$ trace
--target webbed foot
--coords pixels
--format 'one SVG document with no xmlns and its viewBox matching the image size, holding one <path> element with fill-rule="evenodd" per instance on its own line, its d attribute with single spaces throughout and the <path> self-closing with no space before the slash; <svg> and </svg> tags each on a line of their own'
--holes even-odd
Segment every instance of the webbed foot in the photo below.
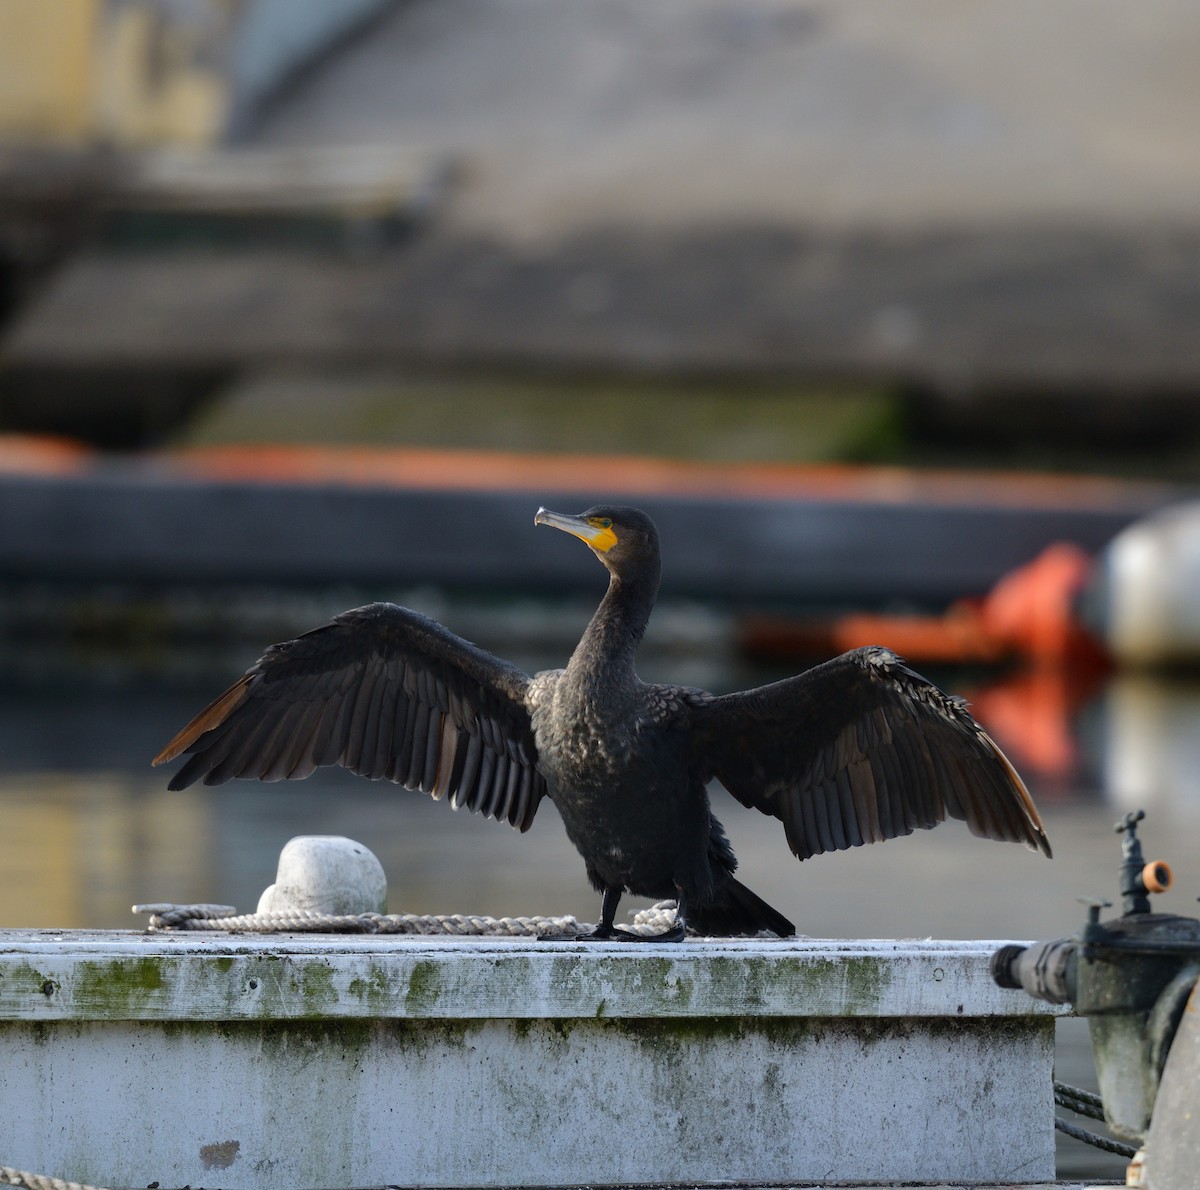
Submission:
<svg viewBox="0 0 1200 1190">
<path fill-rule="evenodd" d="M 686 934 L 685 901 L 681 890 L 678 895 L 675 920 L 667 929 L 651 934 L 642 934 L 613 924 L 621 893 L 619 889 L 608 888 L 604 891 L 600 923 L 590 931 L 578 934 L 539 935 L 538 941 L 607 941 L 611 940 L 630 942 L 682 942 Z"/>
<path fill-rule="evenodd" d="M 615 932 L 623 941 L 646 942 L 682 942 L 686 935 L 686 925 L 682 920 L 678 920 L 674 925 L 667 929 L 653 934 L 641 934 L 619 927 L 615 927 Z"/>
<path fill-rule="evenodd" d="M 618 925 L 608 929 L 599 926 L 585 933 L 575 934 L 546 934 L 538 936 L 537 941 L 573 942 L 588 941 L 660 942 L 682 942 L 686 934 L 686 926 L 681 922 L 666 930 L 652 934 L 642 934 Z"/>
<path fill-rule="evenodd" d="M 569 942 L 609 940 L 623 936 L 626 932 L 614 927 L 607 927 L 602 923 L 591 930 L 583 933 L 573 934 L 546 934 L 538 935 L 537 941 Z"/>
</svg>

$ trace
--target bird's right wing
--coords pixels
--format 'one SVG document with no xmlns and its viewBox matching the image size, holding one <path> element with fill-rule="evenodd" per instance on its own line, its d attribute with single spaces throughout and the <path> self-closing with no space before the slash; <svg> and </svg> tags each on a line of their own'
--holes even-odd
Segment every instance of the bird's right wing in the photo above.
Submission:
<svg viewBox="0 0 1200 1190">
<path fill-rule="evenodd" d="M 270 780 L 305 778 L 319 766 L 340 765 L 370 779 L 383 778 L 501 820 L 527 831 L 546 791 L 524 698 L 530 679 L 520 669 L 472 645 L 429 618 L 394 604 L 376 603 L 345 612 L 326 625 L 271 648 L 243 676 L 184 727 L 153 761 L 157 766 L 188 752 L 191 757 L 169 782 L 169 789 L 182 789 L 198 780 L 212 786 L 236 777 Z"/>
</svg>

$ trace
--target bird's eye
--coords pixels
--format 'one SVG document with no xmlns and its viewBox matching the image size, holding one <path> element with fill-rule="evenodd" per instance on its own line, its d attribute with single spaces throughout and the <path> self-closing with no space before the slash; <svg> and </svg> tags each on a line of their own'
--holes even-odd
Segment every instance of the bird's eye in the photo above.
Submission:
<svg viewBox="0 0 1200 1190">
<path fill-rule="evenodd" d="M 593 527 L 601 529 L 611 529 L 613 522 L 611 518 L 607 517 L 596 517 L 594 518 L 589 518 L 589 522 Z"/>
</svg>

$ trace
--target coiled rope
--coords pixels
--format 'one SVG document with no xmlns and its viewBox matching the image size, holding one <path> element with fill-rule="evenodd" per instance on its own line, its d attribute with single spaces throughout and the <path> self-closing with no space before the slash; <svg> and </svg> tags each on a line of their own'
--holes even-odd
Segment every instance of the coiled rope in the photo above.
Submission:
<svg viewBox="0 0 1200 1190">
<path fill-rule="evenodd" d="M 225 905 L 157 903 L 133 906 L 133 913 L 150 915 L 149 931 L 212 930 L 228 932 L 299 932 L 564 938 L 589 931 L 595 927 L 578 922 L 573 916 L 494 917 L 461 914 L 445 915 L 387 914 L 370 913 L 339 915 L 301 911 L 260 914 L 239 914 L 235 907 Z M 655 934 L 671 927 L 675 921 L 675 903 L 667 900 L 637 913 L 626 930 L 639 935 Z"/>
<path fill-rule="evenodd" d="M 1098 1120 L 1104 1120 L 1103 1104 L 1099 1095 L 1056 1081 L 1054 1085 L 1054 1099 L 1056 1104 L 1083 1116 Z M 1137 1151 L 1135 1146 L 1105 1137 L 1056 1117 L 1055 1129 L 1084 1143 L 1127 1159 L 1132 1158 Z"/>
<path fill-rule="evenodd" d="M 5 1166 L 0 1166 L 0 1184 L 22 1187 L 26 1190 L 103 1190 L 99 1188 L 20 1170 Z"/>
</svg>

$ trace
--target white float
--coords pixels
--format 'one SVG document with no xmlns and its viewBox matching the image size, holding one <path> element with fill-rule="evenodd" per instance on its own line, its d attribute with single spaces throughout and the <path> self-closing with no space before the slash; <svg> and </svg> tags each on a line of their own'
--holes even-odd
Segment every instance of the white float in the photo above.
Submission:
<svg viewBox="0 0 1200 1190">
<path fill-rule="evenodd" d="M 1124 666 L 1193 665 L 1200 659 L 1200 503 L 1192 502 L 1168 506 L 1135 522 L 1117 534 L 1101 556 L 1089 596 L 1089 616 L 1113 656 Z"/>
</svg>

